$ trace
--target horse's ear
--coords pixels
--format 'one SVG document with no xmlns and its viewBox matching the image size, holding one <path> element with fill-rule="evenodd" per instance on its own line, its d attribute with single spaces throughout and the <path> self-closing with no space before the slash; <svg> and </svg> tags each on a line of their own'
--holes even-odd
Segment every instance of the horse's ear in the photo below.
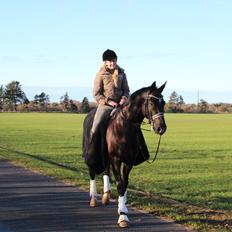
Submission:
<svg viewBox="0 0 232 232">
<path fill-rule="evenodd" d="M 159 88 L 160 92 L 162 92 L 166 85 L 167 81 L 160 87 Z"/>
<path fill-rule="evenodd" d="M 156 85 L 156 81 L 154 81 L 150 87 L 151 90 L 153 90 L 157 88 Z"/>
</svg>

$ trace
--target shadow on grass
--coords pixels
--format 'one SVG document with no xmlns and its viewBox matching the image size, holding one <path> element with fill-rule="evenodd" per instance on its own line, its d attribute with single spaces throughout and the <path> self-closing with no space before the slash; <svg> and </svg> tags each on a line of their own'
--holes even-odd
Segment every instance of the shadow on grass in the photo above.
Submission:
<svg viewBox="0 0 232 232">
<path fill-rule="evenodd" d="M 226 219 L 222 220 L 218 219 L 210 219 L 206 218 L 204 219 L 187 219 L 179 220 L 175 220 L 176 223 L 185 224 L 185 223 L 190 224 L 188 223 L 200 224 L 204 225 L 203 224 L 211 226 L 215 227 L 213 228 L 220 227 L 224 229 L 223 231 L 232 231 L 232 220 L 230 219 Z"/>
<path fill-rule="evenodd" d="M 55 166 L 58 167 L 68 170 L 76 172 L 83 171 L 81 172 L 86 172 L 87 174 L 87 171 L 86 170 L 82 170 L 78 169 L 75 167 L 70 166 L 65 164 L 58 163 L 48 159 L 44 158 L 40 156 L 34 155 L 27 153 L 11 149 L 3 147 L 0 146 L 0 149 L 5 151 L 21 155 L 28 157 L 44 162 Z"/>
</svg>

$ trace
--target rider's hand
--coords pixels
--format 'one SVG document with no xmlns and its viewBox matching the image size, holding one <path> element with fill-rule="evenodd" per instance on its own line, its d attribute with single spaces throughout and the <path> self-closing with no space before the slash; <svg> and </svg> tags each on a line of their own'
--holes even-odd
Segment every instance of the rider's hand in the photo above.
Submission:
<svg viewBox="0 0 232 232">
<path fill-rule="evenodd" d="M 111 100 L 110 100 L 106 103 L 113 107 L 117 107 L 118 105 L 119 104 Z"/>
<path fill-rule="evenodd" d="M 120 106 L 122 106 L 126 103 L 127 99 L 128 98 L 122 97 L 119 103 Z"/>
</svg>

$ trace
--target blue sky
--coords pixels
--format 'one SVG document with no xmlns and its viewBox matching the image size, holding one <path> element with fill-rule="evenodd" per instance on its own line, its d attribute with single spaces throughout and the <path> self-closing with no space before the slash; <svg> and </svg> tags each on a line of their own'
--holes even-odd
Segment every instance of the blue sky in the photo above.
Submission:
<svg viewBox="0 0 232 232">
<path fill-rule="evenodd" d="M 4 85 L 13 80 L 17 80 L 26 88 L 35 87 L 40 88 L 44 87 L 61 88 L 89 87 L 90 91 L 86 95 L 90 96 L 94 77 L 102 62 L 101 58 L 103 51 L 109 48 L 114 50 L 118 56 L 118 64 L 125 69 L 130 87 L 132 91 L 151 84 L 155 80 L 159 86 L 167 80 L 167 90 L 179 93 L 192 92 L 195 99 L 197 90 L 217 95 L 219 101 L 232 102 L 232 78 L 232 16 L 231 12 L 232 6 L 232 0 L 194 0 L 190 1 L 182 0 L 135 0 L 99 1 L 89 0 L 10 0 L 6 1 L 0 0 L 0 84 Z M 208 95 L 208 101 L 215 101 Z"/>
</svg>

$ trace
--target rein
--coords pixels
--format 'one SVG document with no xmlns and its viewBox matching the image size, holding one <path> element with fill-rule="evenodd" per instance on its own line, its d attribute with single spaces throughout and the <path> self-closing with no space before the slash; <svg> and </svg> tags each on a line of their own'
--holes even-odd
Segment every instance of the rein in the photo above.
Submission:
<svg viewBox="0 0 232 232">
<path fill-rule="evenodd" d="M 146 160 L 147 163 L 151 164 L 156 160 L 158 153 L 160 145 L 161 139 L 161 135 L 160 135 L 158 143 L 156 150 L 156 152 L 154 156 L 153 160 L 149 161 L 151 160 Z"/>
</svg>

